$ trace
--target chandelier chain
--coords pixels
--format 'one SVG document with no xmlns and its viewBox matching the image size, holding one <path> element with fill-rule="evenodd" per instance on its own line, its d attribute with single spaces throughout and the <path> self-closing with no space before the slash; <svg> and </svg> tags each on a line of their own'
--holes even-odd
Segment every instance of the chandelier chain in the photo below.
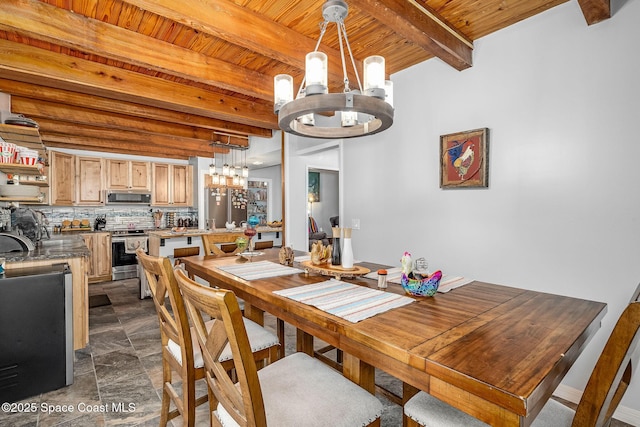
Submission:
<svg viewBox="0 0 640 427">
<path fill-rule="evenodd" d="M 346 64 L 344 52 L 341 25 L 344 22 L 340 19 L 336 21 L 336 27 L 337 31 L 340 50 L 341 61 L 343 73 L 344 91 L 346 93 L 350 91 L 348 75 L 347 74 Z M 346 39 L 346 33 L 345 36 Z"/>
</svg>

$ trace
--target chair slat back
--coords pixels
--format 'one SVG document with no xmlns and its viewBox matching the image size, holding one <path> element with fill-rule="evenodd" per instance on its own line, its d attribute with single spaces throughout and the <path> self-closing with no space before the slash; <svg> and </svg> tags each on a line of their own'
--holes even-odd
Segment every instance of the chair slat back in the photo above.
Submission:
<svg viewBox="0 0 640 427">
<path fill-rule="evenodd" d="M 218 256 L 227 256 L 234 255 L 240 252 L 240 248 L 236 247 L 236 249 L 232 252 L 224 252 L 217 244 L 231 243 L 235 243 L 236 239 L 243 235 L 238 233 L 212 233 L 201 235 L 202 239 L 204 251 L 205 256 L 209 256 L 213 255 Z"/>
<path fill-rule="evenodd" d="M 189 323 L 183 300 L 178 287 L 170 260 L 165 257 L 155 257 L 146 254 L 139 248 L 136 252 L 139 262 L 142 264 L 159 318 L 163 346 L 167 345 L 169 338 L 181 347 L 182 361 L 189 366 L 193 366 L 193 347 Z M 170 309 L 167 305 L 167 297 L 170 304 Z"/>
<path fill-rule="evenodd" d="M 573 423 L 573 427 L 594 426 L 608 426 L 631 380 L 632 366 L 638 363 L 639 354 L 634 354 L 637 347 L 640 340 L 640 284 L 634 294 L 632 300 L 620 316 L 596 364 L 577 408 Z"/>
<path fill-rule="evenodd" d="M 205 364 L 207 381 L 214 397 L 234 419 L 241 426 L 249 426 L 266 427 L 266 418 L 263 399 L 257 373 L 257 368 L 251 349 L 239 306 L 234 293 L 227 290 L 204 287 L 193 281 L 183 271 L 176 271 L 176 277 L 184 298 L 187 310 L 194 326 Z M 233 361 L 239 387 L 232 382 L 225 368 L 219 361 L 219 355 L 228 342 L 233 356 Z M 209 318 L 216 319 L 208 332 L 204 321 Z"/>
</svg>

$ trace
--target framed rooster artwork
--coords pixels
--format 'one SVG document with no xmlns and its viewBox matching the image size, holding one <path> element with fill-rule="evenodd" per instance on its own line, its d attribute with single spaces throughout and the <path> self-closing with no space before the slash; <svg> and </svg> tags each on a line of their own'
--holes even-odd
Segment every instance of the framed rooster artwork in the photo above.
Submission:
<svg viewBox="0 0 640 427">
<path fill-rule="evenodd" d="M 440 136 L 440 188 L 463 188 L 488 187 L 488 164 L 489 142 L 489 128 L 483 128 L 445 135 Z"/>
</svg>

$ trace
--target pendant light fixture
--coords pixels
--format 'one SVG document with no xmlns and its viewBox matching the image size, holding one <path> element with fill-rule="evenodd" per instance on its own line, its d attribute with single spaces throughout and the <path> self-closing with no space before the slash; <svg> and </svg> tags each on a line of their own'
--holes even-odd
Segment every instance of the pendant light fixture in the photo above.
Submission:
<svg viewBox="0 0 640 427">
<path fill-rule="evenodd" d="M 368 57 L 363 61 L 364 75 L 364 87 L 362 87 L 349 42 L 344 21 L 348 13 L 348 6 L 344 0 L 326 0 L 322 10 L 324 21 L 321 26 L 320 36 L 314 51 L 307 54 L 305 64 L 305 77 L 294 99 L 293 92 L 293 78 L 285 73 L 274 76 L 274 110 L 278 115 L 279 127 L 285 132 L 301 136 L 332 139 L 357 137 L 378 133 L 390 127 L 393 123 L 394 111 L 392 101 L 387 94 L 390 82 L 385 82 L 385 59 L 378 55 Z M 330 22 L 336 23 L 344 80 L 344 93 L 329 93 L 327 78 L 327 54 L 317 50 Z M 358 84 L 359 90 L 352 90 L 349 85 L 344 49 L 346 46 Z"/>
<path fill-rule="evenodd" d="M 227 188 L 238 189 L 246 189 L 247 184 L 248 170 L 245 157 L 244 167 L 240 169 L 240 165 L 236 163 L 235 150 L 247 151 L 248 146 L 241 146 L 231 145 L 231 137 L 238 138 L 246 138 L 248 141 L 248 137 L 218 132 L 214 132 L 215 135 L 223 135 L 228 137 L 228 141 L 225 143 L 218 140 L 211 143 L 213 149 L 212 162 L 209 166 L 209 172 L 210 178 L 206 186 L 213 189 L 220 194 L 225 195 Z M 231 166 L 229 163 L 228 155 L 222 154 L 215 156 L 215 146 L 228 149 L 231 154 Z M 217 157 L 221 157 L 223 164 L 221 171 L 218 173 L 217 162 Z"/>
</svg>

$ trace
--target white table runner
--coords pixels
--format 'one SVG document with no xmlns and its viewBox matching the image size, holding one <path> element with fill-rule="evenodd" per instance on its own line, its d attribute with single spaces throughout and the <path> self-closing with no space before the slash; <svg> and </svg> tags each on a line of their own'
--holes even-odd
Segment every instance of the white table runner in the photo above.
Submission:
<svg viewBox="0 0 640 427">
<path fill-rule="evenodd" d="M 333 279 L 322 282 L 274 292 L 276 294 L 313 306 L 351 322 L 355 323 L 383 312 L 412 303 L 414 299 L 408 297 L 348 283 Z"/>
<path fill-rule="evenodd" d="M 303 270 L 296 268 L 283 265 L 269 261 L 260 261 L 256 262 L 250 262 L 242 264 L 227 265 L 218 267 L 219 269 L 239 277 L 245 280 L 252 280 L 302 273 Z"/>
</svg>

